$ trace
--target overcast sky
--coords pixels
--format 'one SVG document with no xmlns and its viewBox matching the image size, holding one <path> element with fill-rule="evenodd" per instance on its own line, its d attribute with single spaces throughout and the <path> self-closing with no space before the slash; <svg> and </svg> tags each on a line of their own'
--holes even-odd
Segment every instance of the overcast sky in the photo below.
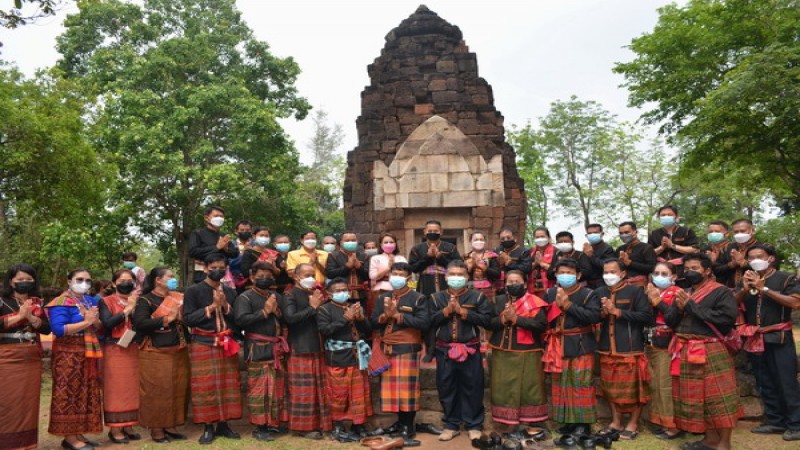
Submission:
<svg viewBox="0 0 800 450">
<path fill-rule="evenodd" d="M 610 71 L 615 62 L 631 60 L 633 54 L 624 47 L 635 37 L 652 30 L 657 20 L 657 8 L 671 2 L 656 0 L 536 0 L 522 1 L 428 0 L 425 4 L 442 18 L 460 27 L 467 45 L 477 55 L 480 75 L 493 87 L 495 105 L 505 117 L 506 127 L 546 115 L 552 101 L 575 95 L 584 100 L 596 100 L 622 119 L 635 121 L 641 112 L 626 107 L 627 93 L 620 85 L 623 79 Z M 384 36 L 417 9 L 420 1 L 376 1 L 238 0 L 237 4 L 256 36 L 270 44 L 273 55 L 294 57 L 303 71 L 297 82 L 300 95 L 307 97 L 313 106 L 327 111 L 332 122 L 342 125 L 346 134 L 342 154 L 356 146 L 355 120 L 360 113 L 360 93 L 369 82 L 366 68 L 379 54 L 385 43 Z M 61 24 L 68 11 L 76 11 L 73 5 L 55 16 L 15 30 L 0 30 L 0 39 L 4 44 L 0 58 L 13 63 L 28 74 L 56 62 L 55 38 L 63 29 Z M 301 122 L 285 121 L 284 126 L 295 141 L 305 163 L 309 158 L 307 145 L 312 132 L 311 120 Z M 0 0 L 5 9 L 12 0 Z"/>
</svg>

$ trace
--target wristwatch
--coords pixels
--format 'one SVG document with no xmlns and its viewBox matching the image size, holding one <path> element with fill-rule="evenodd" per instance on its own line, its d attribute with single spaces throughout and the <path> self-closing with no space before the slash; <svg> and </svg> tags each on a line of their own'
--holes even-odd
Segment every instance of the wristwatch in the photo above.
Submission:
<svg viewBox="0 0 800 450">
<path fill-rule="evenodd" d="M 767 292 L 770 290 L 767 286 L 765 286 L 762 288 L 762 292 L 766 293 Z"/>
</svg>

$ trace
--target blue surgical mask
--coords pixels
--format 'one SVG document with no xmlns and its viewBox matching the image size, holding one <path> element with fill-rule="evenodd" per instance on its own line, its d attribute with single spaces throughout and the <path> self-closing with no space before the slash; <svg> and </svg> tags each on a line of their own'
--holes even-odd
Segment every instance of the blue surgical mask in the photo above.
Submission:
<svg viewBox="0 0 800 450">
<path fill-rule="evenodd" d="M 136 263 L 132 261 L 124 261 L 123 264 L 124 267 L 128 269 L 132 269 L 136 267 Z"/>
<path fill-rule="evenodd" d="M 601 242 L 602 242 L 602 235 L 599 233 L 591 233 L 586 235 L 587 239 L 590 244 L 595 245 Z"/>
<path fill-rule="evenodd" d="M 166 287 L 171 291 L 177 290 L 178 286 L 178 279 L 176 278 L 170 278 L 166 283 Z"/>
<path fill-rule="evenodd" d="M 349 292 L 345 291 L 341 291 L 343 292 L 337 292 L 333 293 L 332 298 L 333 301 L 340 304 L 347 302 L 349 300 L 350 296 Z"/>
<path fill-rule="evenodd" d="M 336 250 L 336 245 L 334 244 L 324 244 L 323 246 L 323 250 L 326 252 L 330 253 Z"/>
<path fill-rule="evenodd" d="M 255 240 L 256 244 L 263 247 L 269 245 L 270 241 L 271 243 L 271 238 L 267 236 L 259 236 L 255 238 Z"/>
<path fill-rule="evenodd" d="M 407 285 L 407 278 L 402 276 L 392 275 L 391 275 L 389 279 L 389 282 L 393 289 L 398 290 L 396 289 L 401 289 Z"/>
<path fill-rule="evenodd" d="M 277 250 L 282 253 L 285 253 L 289 251 L 291 247 L 289 243 L 279 243 L 275 244 L 276 251 Z"/>
<path fill-rule="evenodd" d="M 671 226 L 675 224 L 676 220 L 675 216 L 660 216 L 659 219 L 661 225 L 665 227 Z"/>
<path fill-rule="evenodd" d="M 653 276 L 652 279 L 653 284 L 657 287 L 661 289 L 665 289 L 672 285 L 673 283 L 671 277 L 665 276 Z"/>
<path fill-rule="evenodd" d="M 455 289 L 459 289 L 463 288 L 466 284 L 466 277 L 460 276 L 451 276 L 447 278 L 447 283 L 449 288 Z"/>
<path fill-rule="evenodd" d="M 567 288 L 571 287 L 576 284 L 577 280 L 577 276 L 574 274 L 557 274 L 556 278 L 558 282 L 562 287 Z"/>
<path fill-rule="evenodd" d="M 356 250 L 358 246 L 358 242 L 344 242 L 340 245 L 344 250 L 348 252 L 352 252 Z"/>
<path fill-rule="evenodd" d="M 708 233 L 707 238 L 708 238 L 708 242 L 712 244 L 716 244 L 722 242 L 724 239 L 724 234 L 719 232 L 711 232 L 713 233 Z"/>
</svg>

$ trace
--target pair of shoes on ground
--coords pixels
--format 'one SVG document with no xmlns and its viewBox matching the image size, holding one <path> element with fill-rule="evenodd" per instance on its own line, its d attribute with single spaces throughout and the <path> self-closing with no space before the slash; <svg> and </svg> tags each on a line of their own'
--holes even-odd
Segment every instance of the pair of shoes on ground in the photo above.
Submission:
<svg viewBox="0 0 800 450">
<path fill-rule="evenodd" d="M 232 430 L 226 422 L 219 422 L 215 428 L 213 424 L 206 424 L 203 433 L 199 439 L 198 442 L 203 445 L 207 445 L 212 443 L 216 437 L 224 437 L 230 439 L 240 439 L 241 437 L 238 433 Z"/>
<path fill-rule="evenodd" d="M 764 423 L 750 430 L 752 433 L 761 434 L 781 434 L 784 441 L 793 441 L 800 440 L 800 430 L 789 430 L 784 427 Z"/>
</svg>

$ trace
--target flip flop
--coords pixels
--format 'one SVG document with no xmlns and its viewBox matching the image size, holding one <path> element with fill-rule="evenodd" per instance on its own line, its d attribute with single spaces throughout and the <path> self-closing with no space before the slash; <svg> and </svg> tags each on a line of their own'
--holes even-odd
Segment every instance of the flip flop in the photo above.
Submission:
<svg viewBox="0 0 800 450">
<path fill-rule="evenodd" d="M 637 438 L 640 432 L 636 431 L 624 430 L 620 432 L 620 439 L 625 440 L 633 440 Z"/>
</svg>

